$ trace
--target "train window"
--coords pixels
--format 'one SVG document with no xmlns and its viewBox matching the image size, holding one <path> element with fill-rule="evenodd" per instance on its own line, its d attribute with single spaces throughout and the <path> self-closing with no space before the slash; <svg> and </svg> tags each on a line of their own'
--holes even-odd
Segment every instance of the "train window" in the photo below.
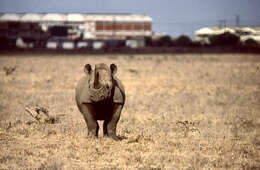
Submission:
<svg viewBox="0 0 260 170">
<path fill-rule="evenodd" d="M 132 30 L 132 24 L 128 23 L 126 24 L 125 25 L 125 30 L 128 30 L 126 31 L 131 30 Z"/>
<path fill-rule="evenodd" d="M 50 28 L 49 31 L 50 32 L 52 36 L 68 36 L 68 31 L 69 27 L 61 26 L 54 26 Z"/>
<path fill-rule="evenodd" d="M 11 29 L 18 29 L 19 27 L 19 23 L 17 22 L 11 22 L 8 24 L 8 28 Z"/>
<path fill-rule="evenodd" d="M 123 30 L 123 26 L 122 23 L 116 23 L 115 26 L 115 30 Z"/>
<path fill-rule="evenodd" d="M 143 24 L 141 23 L 138 23 L 134 24 L 134 30 L 143 30 Z"/>
<path fill-rule="evenodd" d="M 145 23 L 144 26 L 144 30 L 151 30 L 151 23 Z"/>
<path fill-rule="evenodd" d="M 113 28 L 114 24 L 111 22 L 106 22 L 105 24 L 105 28 L 106 32 L 108 30 L 113 30 Z"/>
<path fill-rule="evenodd" d="M 27 23 L 21 23 L 20 25 L 20 29 L 23 30 L 29 30 L 31 25 Z"/>
<path fill-rule="evenodd" d="M 8 28 L 8 23 L 4 22 L 0 22 L 0 30 L 4 29 L 3 30 L 9 29 Z"/>
<path fill-rule="evenodd" d="M 103 31 L 104 29 L 104 25 L 102 21 L 100 21 L 96 23 L 96 30 L 99 31 Z"/>
</svg>

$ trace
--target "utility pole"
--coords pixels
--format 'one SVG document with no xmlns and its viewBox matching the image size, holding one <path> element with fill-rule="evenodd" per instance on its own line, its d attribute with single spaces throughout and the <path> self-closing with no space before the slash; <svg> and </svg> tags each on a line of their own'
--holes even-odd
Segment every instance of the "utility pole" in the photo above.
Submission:
<svg viewBox="0 0 260 170">
<path fill-rule="evenodd" d="M 236 15 L 236 26 L 239 27 L 240 25 L 240 15 Z"/>
</svg>

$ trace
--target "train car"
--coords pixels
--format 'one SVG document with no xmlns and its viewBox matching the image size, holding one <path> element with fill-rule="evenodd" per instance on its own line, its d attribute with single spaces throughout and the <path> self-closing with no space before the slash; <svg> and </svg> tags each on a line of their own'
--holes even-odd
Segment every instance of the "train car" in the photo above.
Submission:
<svg viewBox="0 0 260 170">
<path fill-rule="evenodd" d="M 145 37 L 150 37 L 152 34 L 152 18 L 143 14 L 93 14 L 71 13 L 67 14 L 63 13 L 2 13 L 0 16 L 0 40 L 21 40 L 28 43 L 33 43 L 33 45 L 38 47 L 45 46 L 52 48 L 57 48 L 62 47 L 72 49 L 76 47 L 83 47 L 88 44 L 97 44 L 101 42 L 123 41 L 129 44 L 134 44 L 130 42 L 136 41 L 136 45 L 141 40 L 143 41 Z"/>
<path fill-rule="evenodd" d="M 111 38 L 116 39 L 123 39 L 139 37 L 146 37 L 151 36 L 152 30 L 152 22 L 151 18 L 145 15 L 106 15 L 100 16 L 96 15 L 89 18 L 89 22 L 86 23 L 87 30 L 90 30 L 86 32 L 91 32 L 95 38 L 102 39 L 107 39 Z"/>
</svg>

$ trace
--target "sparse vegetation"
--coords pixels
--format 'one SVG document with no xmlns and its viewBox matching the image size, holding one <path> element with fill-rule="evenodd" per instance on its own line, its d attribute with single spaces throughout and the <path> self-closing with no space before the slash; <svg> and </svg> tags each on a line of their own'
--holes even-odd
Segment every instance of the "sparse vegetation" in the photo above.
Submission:
<svg viewBox="0 0 260 170">
<path fill-rule="evenodd" d="M 239 44 L 240 42 L 240 37 L 238 35 L 227 32 L 222 33 L 224 34 L 214 35 L 216 36 L 211 36 L 210 39 L 211 45 L 216 46 L 235 46 Z"/>
<path fill-rule="evenodd" d="M 172 46 L 172 40 L 171 36 L 165 35 L 166 36 L 162 36 L 159 40 L 159 46 L 169 47 Z"/>
<path fill-rule="evenodd" d="M 42 56 L 0 56 L 0 67 L 16 65 L 20 69 L 5 77 L 5 70 L 0 70 L 0 144 L 1 148 L 0 157 L 0 169 L 259 169 L 260 145 L 260 92 L 259 88 L 260 80 L 260 56 L 251 54 L 194 54 L 172 55 L 168 54 L 148 55 L 113 55 L 85 56 L 77 54 L 62 56 L 58 55 Z M 127 99 L 118 126 L 118 135 L 123 139 L 117 142 L 103 136 L 102 127 L 100 130 L 98 139 L 91 139 L 87 137 L 87 129 L 83 118 L 76 106 L 74 97 L 76 83 L 84 74 L 82 68 L 87 63 L 100 63 L 102 62 L 107 64 L 116 63 L 120 69 L 117 74 L 125 86 Z M 47 108 L 51 116 L 60 120 L 54 123 L 39 123 L 26 112 L 25 108 L 35 109 L 37 105 Z"/>
<path fill-rule="evenodd" d="M 253 39 L 251 38 L 249 39 L 247 39 L 244 43 L 245 46 L 250 47 L 255 47 L 259 46 L 259 43 Z"/>
<path fill-rule="evenodd" d="M 6 76 L 7 76 L 13 73 L 16 69 L 16 67 L 8 67 L 4 66 L 3 69 L 5 72 Z"/>
<path fill-rule="evenodd" d="M 187 36 L 186 35 L 182 35 L 180 36 L 173 41 L 173 45 L 176 46 L 189 46 L 193 45 L 193 43 L 191 39 Z"/>
</svg>

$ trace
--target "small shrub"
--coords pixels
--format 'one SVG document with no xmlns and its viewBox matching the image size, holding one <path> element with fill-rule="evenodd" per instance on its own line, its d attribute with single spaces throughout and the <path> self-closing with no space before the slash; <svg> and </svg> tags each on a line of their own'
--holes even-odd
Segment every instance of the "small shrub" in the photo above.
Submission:
<svg viewBox="0 0 260 170">
<path fill-rule="evenodd" d="M 211 45 L 216 46 L 225 46 L 236 45 L 238 44 L 240 40 L 239 36 L 236 35 L 228 32 L 225 32 L 225 33 L 217 35 L 210 37 L 210 41 Z"/>
<path fill-rule="evenodd" d="M 16 70 L 16 66 L 14 67 L 8 67 L 4 66 L 3 69 L 5 72 L 5 73 L 7 76 L 11 74 Z"/>
<path fill-rule="evenodd" d="M 159 40 L 159 46 L 162 46 L 167 47 L 172 46 L 172 38 L 170 36 L 166 35 L 167 36 L 162 36 Z"/>
<path fill-rule="evenodd" d="M 151 37 L 145 37 L 145 44 L 148 48 L 149 47 L 153 46 L 153 42 Z"/>
<path fill-rule="evenodd" d="M 251 47 L 260 45 L 258 43 L 258 42 L 251 38 L 247 39 L 244 43 L 245 46 L 250 46 Z"/>
<path fill-rule="evenodd" d="M 191 40 L 188 36 L 184 35 L 179 36 L 176 40 L 175 38 L 173 45 L 176 46 L 191 46 L 193 44 Z"/>
</svg>

